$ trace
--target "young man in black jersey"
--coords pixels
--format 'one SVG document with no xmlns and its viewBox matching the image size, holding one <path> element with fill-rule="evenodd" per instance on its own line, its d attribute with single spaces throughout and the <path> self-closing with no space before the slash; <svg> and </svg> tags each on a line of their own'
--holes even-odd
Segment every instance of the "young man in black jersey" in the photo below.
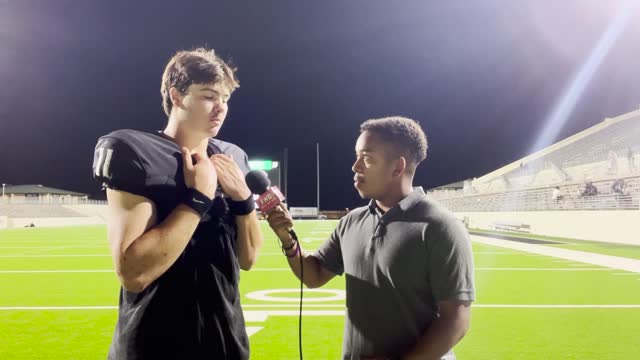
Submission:
<svg viewBox="0 0 640 360">
<path fill-rule="evenodd" d="M 107 188 L 108 210 L 108 237 L 116 271 L 121 284 L 118 321 L 107 359 L 249 359 L 249 346 L 238 291 L 239 269 L 249 270 L 254 263 L 263 241 L 252 195 L 243 178 L 249 170 L 247 155 L 236 145 L 215 139 L 225 119 L 231 94 L 239 85 L 234 70 L 210 49 L 176 52 L 167 65 L 162 78 L 161 92 L 168 121 L 164 131 L 147 133 L 133 130 L 118 130 L 100 138 L 96 146 L 93 168 L 95 178 Z"/>
</svg>

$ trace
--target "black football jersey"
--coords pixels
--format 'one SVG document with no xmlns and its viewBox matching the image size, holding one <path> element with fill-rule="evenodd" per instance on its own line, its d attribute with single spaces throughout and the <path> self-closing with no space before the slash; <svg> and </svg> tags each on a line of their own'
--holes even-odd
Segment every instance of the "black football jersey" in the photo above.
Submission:
<svg viewBox="0 0 640 360">
<path fill-rule="evenodd" d="M 118 320 L 108 359 L 126 360 L 139 359 L 249 359 L 249 346 L 239 296 L 239 267 L 237 259 L 236 227 L 234 218 L 229 212 L 224 195 L 218 190 L 211 209 L 202 219 L 185 250 L 166 272 L 140 293 L 131 293 L 121 287 Z M 106 187 L 139 195 L 149 199 L 156 205 L 159 224 L 180 204 L 186 193 L 180 147 L 161 133 L 148 133 L 132 130 L 118 130 L 100 138 L 96 146 L 93 165 L 94 178 Z M 217 153 L 223 153 L 231 156 L 246 175 L 249 170 L 248 159 L 244 151 L 235 145 L 215 139 L 209 139 L 208 156 Z"/>
</svg>

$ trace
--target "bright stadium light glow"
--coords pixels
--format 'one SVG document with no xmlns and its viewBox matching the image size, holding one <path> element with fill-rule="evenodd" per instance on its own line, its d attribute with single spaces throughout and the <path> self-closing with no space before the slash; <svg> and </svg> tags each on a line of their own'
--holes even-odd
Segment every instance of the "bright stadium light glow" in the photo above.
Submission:
<svg viewBox="0 0 640 360">
<path fill-rule="evenodd" d="M 537 151 L 553 143 L 558 135 L 561 129 L 574 109 L 577 102 L 595 73 L 615 42 L 623 32 L 628 24 L 630 18 L 640 3 L 640 0 L 627 0 L 620 7 L 614 19 L 603 34 L 580 69 L 575 77 L 569 84 L 562 97 L 556 104 L 552 112 L 547 118 L 543 129 L 536 141 L 531 152 Z"/>
</svg>

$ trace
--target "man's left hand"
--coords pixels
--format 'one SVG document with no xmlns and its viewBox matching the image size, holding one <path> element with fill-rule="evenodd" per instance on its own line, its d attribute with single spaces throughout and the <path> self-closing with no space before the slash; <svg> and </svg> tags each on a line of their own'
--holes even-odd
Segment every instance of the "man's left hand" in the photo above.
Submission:
<svg viewBox="0 0 640 360">
<path fill-rule="evenodd" d="M 241 201 L 245 200 L 251 196 L 251 192 L 246 184 L 244 174 L 232 158 L 224 154 L 216 154 L 211 157 L 211 160 L 217 172 L 219 182 L 223 192 L 233 200 L 236 201 Z"/>
</svg>

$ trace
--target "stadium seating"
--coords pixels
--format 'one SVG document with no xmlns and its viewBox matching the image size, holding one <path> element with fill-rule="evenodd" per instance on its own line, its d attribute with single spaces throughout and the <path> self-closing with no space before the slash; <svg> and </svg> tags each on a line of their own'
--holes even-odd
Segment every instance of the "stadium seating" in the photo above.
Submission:
<svg viewBox="0 0 640 360">
<path fill-rule="evenodd" d="M 536 188 L 525 190 L 506 191 L 489 193 L 483 193 L 464 196 L 461 190 L 455 195 L 449 193 L 446 197 L 436 192 L 428 193 L 453 211 L 457 212 L 480 211 L 534 211 L 557 210 L 592 210 L 615 209 L 638 209 L 640 204 L 640 177 L 625 179 L 628 195 L 622 196 L 612 193 L 611 188 L 613 180 L 594 182 L 599 191 L 598 195 L 585 197 L 578 195 L 582 184 L 571 184 L 559 186 L 564 198 L 557 200 L 552 199 L 553 187 Z"/>
<path fill-rule="evenodd" d="M 640 209 L 640 167 L 638 163 L 640 151 L 640 110 L 614 119 L 609 119 L 575 136 L 572 140 L 532 161 L 521 161 L 519 167 L 462 190 L 430 191 L 429 195 L 441 202 L 455 212 L 535 211 L 556 210 L 591 210 Z M 626 187 L 624 195 L 614 193 L 611 188 L 615 179 L 624 179 Z M 581 196 L 585 182 L 592 182 L 598 190 L 598 194 L 591 196 Z M 558 185 L 563 197 L 557 200 L 552 198 L 553 190 Z"/>
<path fill-rule="evenodd" d="M 56 205 L 34 204 L 2 204 L 0 207 L 0 216 L 7 216 L 13 218 L 58 218 L 81 217 L 87 217 L 85 215 L 65 207 Z"/>
</svg>

